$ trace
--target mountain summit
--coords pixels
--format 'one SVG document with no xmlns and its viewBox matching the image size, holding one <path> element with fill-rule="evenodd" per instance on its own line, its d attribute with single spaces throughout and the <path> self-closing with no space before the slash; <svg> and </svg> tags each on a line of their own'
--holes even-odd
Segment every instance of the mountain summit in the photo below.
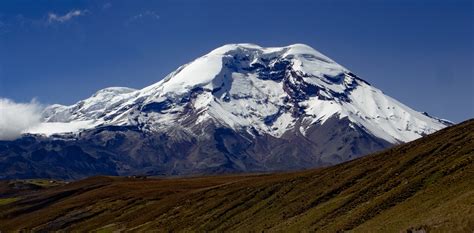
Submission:
<svg viewBox="0 0 474 233">
<path fill-rule="evenodd" d="M 322 124 L 331 117 L 348 118 L 353 124 L 363 128 L 368 132 L 391 143 L 406 142 L 436 131 L 446 126 L 446 122 L 424 115 L 411 109 L 386 95 L 329 58 L 308 46 L 301 44 L 275 48 L 264 48 L 251 44 L 233 44 L 220 47 L 186 65 L 182 66 L 157 83 L 140 90 L 119 87 L 107 88 L 99 91 L 91 97 L 71 106 L 54 105 L 45 110 L 45 118 L 50 122 L 91 121 L 90 128 L 105 125 L 139 125 L 144 129 L 155 131 L 179 125 L 192 126 L 208 121 L 218 125 L 240 131 L 245 131 L 251 134 L 258 133 L 280 137 L 285 133 L 293 130 L 305 135 L 310 127 L 315 124 Z M 196 118 L 190 122 L 190 117 Z"/>
<path fill-rule="evenodd" d="M 195 60 L 182 66 L 157 83 L 139 90 L 122 87 L 107 88 L 99 91 L 89 98 L 70 106 L 54 105 L 47 107 L 43 113 L 45 123 L 28 131 L 33 134 L 44 134 L 51 137 L 35 137 L 40 144 L 51 143 L 50 138 L 63 139 L 64 145 L 44 152 L 44 157 L 48 157 L 50 152 L 63 155 L 65 148 L 73 145 L 93 160 L 107 161 L 108 172 L 115 174 L 145 173 L 150 174 L 179 174 L 245 171 L 265 171 L 297 169 L 339 163 L 392 145 L 410 141 L 444 128 L 450 123 L 413 110 L 385 94 L 326 56 L 306 45 L 298 44 L 283 47 L 265 48 L 252 44 L 229 44 L 218 48 Z M 25 148 L 27 157 L 37 148 L 35 143 Z M 70 177 L 82 176 L 78 172 Z M 93 174 L 95 168 L 89 168 Z"/>
</svg>

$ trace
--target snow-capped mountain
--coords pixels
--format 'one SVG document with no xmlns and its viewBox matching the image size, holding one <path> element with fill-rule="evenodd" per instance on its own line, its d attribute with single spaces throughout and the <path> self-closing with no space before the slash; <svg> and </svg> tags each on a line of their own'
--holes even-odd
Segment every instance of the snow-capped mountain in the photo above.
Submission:
<svg viewBox="0 0 474 233">
<path fill-rule="evenodd" d="M 79 142 L 93 145 L 88 153 L 94 158 L 99 158 L 98 147 L 120 162 L 118 174 L 136 171 L 151 173 L 184 174 L 197 172 L 283 170 L 338 163 L 396 144 L 410 141 L 444 128 L 450 123 L 416 111 L 393 99 L 321 53 L 306 45 L 297 44 L 284 47 L 266 48 L 251 44 L 229 44 L 221 47 L 179 68 L 157 83 L 139 90 L 122 87 L 107 88 L 99 91 L 89 98 L 70 106 L 54 105 L 47 107 L 43 113 L 45 122 L 27 132 L 50 135 L 72 132 L 76 145 L 85 148 Z"/>
<path fill-rule="evenodd" d="M 446 126 L 444 122 L 413 110 L 375 88 L 329 58 L 308 46 L 299 44 L 278 48 L 264 48 L 250 44 L 235 44 L 223 46 L 179 68 L 160 82 L 139 90 L 121 87 L 107 88 L 99 91 L 89 98 L 70 106 L 52 105 L 43 112 L 47 122 L 72 122 L 83 121 L 90 122 L 84 128 L 96 127 L 100 125 L 140 125 L 144 130 L 159 131 L 171 127 L 183 126 L 192 127 L 203 122 L 208 121 L 239 131 L 243 130 L 252 134 L 256 131 L 261 134 L 267 134 L 278 137 L 291 130 L 297 130 L 304 135 L 313 124 L 322 124 L 333 115 L 339 118 L 346 117 L 354 124 L 364 128 L 371 134 L 392 143 L 406 142 L 434 132 Z M 191 123 L 186 123 L 191 112 L 196 119 Z"/>
</svg>

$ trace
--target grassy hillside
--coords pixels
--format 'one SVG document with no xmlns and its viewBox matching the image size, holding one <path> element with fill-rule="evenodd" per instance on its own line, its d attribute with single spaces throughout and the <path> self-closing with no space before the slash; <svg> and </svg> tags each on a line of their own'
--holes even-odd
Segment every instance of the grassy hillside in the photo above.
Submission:
<svg viewBox="0 0 474 233">
<path fill-rule="evenodd" d="M 356 232 L 400 232 L 421 229 L 431 232 L 473 232 L 474 225 L 474 119 L 410 143 L 359 159 L 332 167 L 291 173 L 163 179 L 147 179 L 116 177 L 93 177 L 80 181 L 19 193 L 11 192 L 1 198 L 10 198 L 0 203 L 0 231 L 5 232 L 21 230 L 96 230 L 100 232 L 111 232 L 115 230 L 146 231 L 175 231 L 190 232 L 221 231 L 283 232 L 306 231 L 335 232 L 345 230 Z"/>
</svg>

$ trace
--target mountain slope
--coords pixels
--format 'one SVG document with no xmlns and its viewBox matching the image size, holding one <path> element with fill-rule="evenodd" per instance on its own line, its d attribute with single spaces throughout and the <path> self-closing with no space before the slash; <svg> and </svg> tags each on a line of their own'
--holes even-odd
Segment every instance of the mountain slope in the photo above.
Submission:
<svg viewBox="0 0 474 233">
<path fill-rule="evenodd" d="M 331 165 L 350 160 L 398 144 L 410 141 L 444 128 L 450 123 L 413 110 L 386 95 L 331 59 L 306 45 L 298 44 L 276 48 L 264 48 L 250 44 L 234 44 L 223 46 L 177 69 L 161 81 L 139 90 L 119 87 L 107 88 L 99 91 L 89 98 L 70 106 L 51 105 L 43 113 L 45 122 L 27 132 L 32 134 L 12 142 L 0 142 L 0 166 L 4 172 L 0 174 L 0 178 L 18 178 L 47 177 L 67 179 L 77 179 L 96 174 L 107 175 L 123 175 L 138 174 L 161 175 L 216 174 L 214 173 L 285 171 Z"/>
<path fill-rule="evenodd" d="M 263 175 L 224 176 L 171 179 L 152 179 L 105 177 L 95 177 L 61 186 L 17 196 L 18 200 L 0 207 L 0 231 L 10 231 L 24 229 L 41 231 L 64 230 L 88 230 L 99 229 L 103 231 L 123 230 L 136 231 L 240 231 L 266 231 L 277 232 L 300 231 L 335 232 L 345 230 L 356 232 L 396 232 L 421 229 L 432 232 L 472 232 L 474 226 L 474 119 L 448 128 L 418 140 L 358 159 L 331 167 L 300 172 Z"/>
<path fill-rule="evenodd" d="M 285 133 L 292 130 L 305 134 L 312 125 L 317 123 L 322 124 L 328 119 L 334 116 L 341 118 L 347 117 L 353 124 L 362 127 L 371 134 L 392 143 L 407 142 L 445 127 L 446 123 L 415 111 L 387 96 L 343 67 L 307 45 L 298 44 L 277 48 L 264 48 L 250 44 L 236 44 L 223 46 L 177 69 L 160 82 L 139 90 L 115 87 L 101 90 L 89 98 L 71 106 L 53 105 L 46 110 L 44 115 L 48 122 L 90 121 L 89 127 L 100 125 L 136 125 L 152 131 L 158 131 L 178 125 L 183 125 L 191 130 L 198 125 L 207 121 L 238 131 L 245 131 L 251 134 L 260 133 L 280 137 Z"/>
</svg>

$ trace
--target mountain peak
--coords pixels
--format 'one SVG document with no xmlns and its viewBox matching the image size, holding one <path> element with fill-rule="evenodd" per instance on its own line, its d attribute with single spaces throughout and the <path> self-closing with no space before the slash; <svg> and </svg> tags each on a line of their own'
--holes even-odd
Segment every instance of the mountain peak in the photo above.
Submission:
<svg viewBox="0 0 474 233">
<path fill-rule="evenodd" d="M 299 43 L 281 47 L 263 47 L 255 44 L 249 43 L 240 43 L 236 44 L 227 44 L 217 48 L 213 50 L 206 55 L 229 55 L 237 53 L 256 53 L 263 57 L 274 56 L 279 56 L 283 57 L 292 56 L 300 56 L 308 58 L 314 57 L 319 59 L 328 63 L 336 63 L 328 57 L 324 55 L 310 46 L 305 44 Z"/>
<path fill-rule="evenodd" d="M 59 121 L 89 120 L 94 121 L 93 126 L 102 125 L 137 125 L 151 131 L 165 131 L 176 126 L 195 128 L 202 124 L 212 124 L 251 134 L 268 134 L 274 137 L 282 137 L 286 134 L 295 133 L 307 135 L 315 125 L 322 125 L 330 118 L 348 119 L 353 127 L 359 127 L 371 134 L 390 143 L 406 142 L 433 132 L 446 126 L 445 122 L 415 111 L 384 94 L 326 56 L 305 44 L 297 44 L 281 47 L 262 47 L 254 44 L 244 43 L 224 45 L 193 61 L 180 67 L 162 80 L 140 90 L 119 87 L 107 88 L 99 91 L 89 99 L 79 101 L 76 105 L 49 108 L 45 118 L 49 121 Z"/>
<path fill-rule="evenodd" d="M 196 87 L 213 90 L 219 88 L 230 80 L 233 73 L 240 73 L 247 75 L 254 73 L 258 73 L 257 78 L 276 80 L 282 80 L 287 70 L 291 70 L 298 73 L 310 82 L 316 85 L 325 85 L 329 89 L 336 92 L 342 92 L 344 88 L 339 87 L 341 77 L 349 71 L 326 56 L 315 50 L 309 46 L 302 44 L 296 44 L 283 47 L 271 47 L 265 48 L 254 44 L 245 43 L 241 44 L 229 44 L 222 46 L 199 58 L 181 67 L 160 82 L 154 86 L 161 86 L 160 93 L 173 93 L 177 95 L 181 95 Z"/>
<path fill-rule="evenodd" d="M 64 142 L 47 146 L 41 142 L 37 144 L 40 149 L 51 148 L 51 158 L 58 158 L 58 154 L 78 153 L 78 157 L 93 153 L 88 159 L 96 158 L 100 161 L 113 160 L 119 173 L 178 174 L 211 173 L 226 171 L 269 171 L 305 168 L 339 163 L 404 142 L 408 142 L 446 127 L 449 123 L 416 111 L 388 96 L 332 60 L 306 45 L 298 44 L 282 47 L 266 48 L 251 44 L 234 44 L 220 47 L 180 67 L 159 82 L 139 90 L 117 87 L 103 89 L 90 97 L 69 106 L 52 105 L 43 112 L 45 123 L 26 133 L 60 134 L 53 137 Z M 32 158 L 40 157 L 46 152 L 35 152 Z"/>
</svg>

